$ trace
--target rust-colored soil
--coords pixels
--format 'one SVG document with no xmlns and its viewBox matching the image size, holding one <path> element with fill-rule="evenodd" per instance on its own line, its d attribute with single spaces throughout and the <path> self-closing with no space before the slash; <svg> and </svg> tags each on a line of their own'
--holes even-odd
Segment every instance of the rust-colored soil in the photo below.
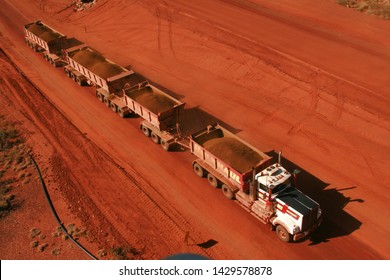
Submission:
<svg viewBox="0 0 390 280">
<path fill-rule="evenodd" d="M 0 46 L 38 90 L 8 65 L 1 79 L 1 108 L 9 118 L 19 121 L 23 134 L 42 168 L 54 203 L 65 222 L 86 229 L 89 234 L 82 242 L 95 253 L 115 247 L 126 248 L 129 258 L 160 259 L 170 254 L 184 252 L 198 253 L 216 259 L 390 259 L 388 202 L 389 198 L 390 112 L 389 108 L 390 76 L 390 23 L 340 6 L 332 1 L 199 0 L 145 1 L 99 1 L 92 8 L 75 13 L 72 8 L 66 9 L 72 1 L 22 1 L 0 0 Z M 282 162 L 290 171 L 299 167 L 302 171 L 298 177 L 299 187 L 320 203 L 324 214 L 324 224 L 308 239 L 295 244 L 287 244 L 278 240 L 275 234 L 232 201 L 226 200 L 220 190 L 209 187 L 207 181 L 195 175 L 191 167 L 194 157 L 188 152 L 166 152 L 141 135 L 138 118 L 121 119 L 96 100 L 93 87 L 79 87 L 64 75 L 62 69 L 55 69 L 24 44 L 23 25 L 40 19 L 60 32 L 86 43 L 120 65 L 127 66 L 170 91 L 177 98 L 186 103 L 182 118 L 189 121 L 182 131 L 191 132 L 208 124 L 217 122 L 261 150 L 274 155 L 276 151 L 283 150 Z M 49 234 L 53 227 L 48 210 L 43 208 L 40 223 L 20 207 L 12 214 L 23 227 L 15 227 L 13 236 L 5 234 L 6 226 L 1 227 L 0 258 L 54 258 L 52 254 L 25 254 L 30 248 L 28 233 L 33 226 Z M 69 252 L 56 258 L 83 258 L 80 254 Z M 3 220 L 2 225 L 16 225 L 10 220 Z M 2 59 L 1 66 L 10 64 Z M 27 202 L 24 209 L 32 208 Z"/>
</svg>

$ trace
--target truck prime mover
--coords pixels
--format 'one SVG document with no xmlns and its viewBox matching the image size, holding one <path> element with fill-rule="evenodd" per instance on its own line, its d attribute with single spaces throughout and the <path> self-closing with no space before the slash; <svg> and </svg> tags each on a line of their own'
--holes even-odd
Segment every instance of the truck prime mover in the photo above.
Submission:
<svg viewBox="0 0 390 280">
<path fill-rule="evenodd" d="M 281 240 L 287 242 L 299 240 L 307 236 L 319 226 L 322 220 L 320 205 L 297 189 L 295 180 L 291 180 L 292 175 L 279 163 L 271 164 L 271 158 L 218 124 L 210 125 L 184 138 L 180 133 L 179 124 L 179 115 L 185 104 L 174 98 L 158 88 L 150 84 L 144 77 L 109 60 L 88 46 L 76 40 L 70 43 L 68 38 L 40 21 L 24 25 L 25 40 L 28 46 L 37 51 L 42 51 L 45 59 L 55 66 L 63 65 L 65 74 L 80 85 L 92 85 L 96 87 L 96 97 L 123 118 L 132 113 L 142 117 L 140 128 L 145 135 L 168 151 L 175 144 L 179 144 L 188 148 L 196 158 L 192 165 L 193 169 L 198 176 L 207 178 L 208 182 L 214 187 L 221 187 L 223 194 L 230 199 L 234 199 L 244 208 L 255 217 L 264 223 L 270 224 Z"/>
<path fill-rule="evenodd" d="M 280 239 L 287 242 L 292 240 L 296 241 L 306 236 L 317 228 L 321 222 L 322 218 L 320 207 L 316 202 L 305 195 L 292 185 L 290 180 L 291 174 L 278 163 L 270 165 L 270 157 L 217 124 L 215 124 L 195 133 L 190 136 L 190 150 L 197 158 L 193 163 L 193 169 L 198 176 L 206 178 L 213 187 L 221 187 L 224 195 L 230 199 L 236 199 L 240 205 L 250 212 L 255 217 L 266 223 L 270 223 Z"/>
</svg>

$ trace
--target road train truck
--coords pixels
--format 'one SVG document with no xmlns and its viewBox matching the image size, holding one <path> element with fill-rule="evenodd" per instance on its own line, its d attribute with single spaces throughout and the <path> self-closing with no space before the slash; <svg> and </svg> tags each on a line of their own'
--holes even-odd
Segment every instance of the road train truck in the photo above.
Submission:
<svg viewBox="0 0 390 280">
<path fill-rule="evenodd" d="M 308 235 L 320 225 L 322 218 L 321 211 L 319 204 L 298 190 L 292 179 L 293 175 L 286 170 L 280 163 L 271 164 L 271 158 L 264 153 L 244 141 L 218 124 L 206 126 L 206 128 L 190 135 L 190 150 L 197 158 L 193 163 L 193 169 L 198 176 L 205 177 L 213 187 L 221 187 L 223 194 L 230 199 L 234 199 L 244 208 L 254 216 L 263 222 L 271 225 L 280 239 L 287 242 L 301 239 Z"/>
</svg>

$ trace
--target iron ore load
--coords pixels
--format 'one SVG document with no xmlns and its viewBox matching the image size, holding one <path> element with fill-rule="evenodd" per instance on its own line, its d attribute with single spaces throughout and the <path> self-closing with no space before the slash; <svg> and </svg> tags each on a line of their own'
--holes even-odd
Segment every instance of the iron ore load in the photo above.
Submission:
<svg viewBox="0 0 390 280">
<path fill-rule="evenodd" d="M 144 135 L 151 138 L 153 142 L 162 146 L 164 150 L 170 150 L 175 145 L 181 145 L 191 152 L 195 158 L 192 164 L 192 168 L 199 177 L 206 177 L 210 185 L 216 188 L 221 188 L 223 194 L 228 198 L 234 200 L 251 214 L 264 223 L 270 224 L 280 239 L 287 242 L 301 239 L 307 236 L 319 226 L 322 220 L 320 205 L 297 189 L 295 173 L 291 174 L 280 164 L 280 156 L 278 163 L 271 163 L 272 158 L 218 124 L 212 124 L 190 135 L 185 136 L 181 135 L 179 119 L 185 104 L 170 95 L 161 89 L 151 84 L 142 76 L 130 69 L 125 68 L 113 62 L 89 46 L 73 38 L 70 38 L 39 21 L 24 25 L 25 41 L 34 51 L 43 52 L 44 58 L 56 67 L 61 66 L 66 74 L 81 86 L 95 86 L 97 98 L 122 117 L 133 115 L 140 116 L 142 120 L 139 126 Z"/>
</svg>

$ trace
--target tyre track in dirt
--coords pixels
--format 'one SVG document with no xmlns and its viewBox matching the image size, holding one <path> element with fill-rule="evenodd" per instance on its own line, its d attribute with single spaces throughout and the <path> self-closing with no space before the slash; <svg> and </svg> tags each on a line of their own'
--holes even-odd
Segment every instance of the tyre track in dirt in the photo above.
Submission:
<svg viewBox="0 0 390 280">
<path fill-rule="evenodd" d="M 273 67 L 275 71 L 283 75 L 289 76 L 296 80 L 307 83 L 315 73 L 318 77 L 318 87 L 328 94 L 335 96 L 333 84 L 338 83 L 343 86 L 344 98 L 354 104 L 358 104 L 371 112 L 388 112 L 388 107 L 383 105 L 389 97 L 379 94 L 366 86 L 328 72 L 324 69 L 321 69 L 316 66 L 303 61 L 298 58 L 282 52 L 255 40 L 227 29 L 215 22 L 205 19 L 196 17 L 194 14 L 190 13 L 190 5 L 183 5 L 181 3 L 174 6 L 167 7 L 160 5 L 161 9 L 164 7 L 170 10 L 175 17 L 175 21 L 183 27 L 187 28 L 202 35 L 206 33 L 216 42 L 226 45 L 264 61 L 267 65 Z M 282 23 L 290 25 L 300 30 L 307 30 L 299 24 L 291 24 L 290 21 L 286 22 L 282 20 L 277 20 Z M 348 44 L 349 41 L 342 40 L 341 44 Z M 316 36 L 319 30 L 311 30 Z M 197 30 L 193 30 L 192 26 L 197 26 Z M 386 55 L 383 59 L 387 60 L 389 59 Z M 381 52 L 380 57 L 384 56 Z M 368 103 L 367 106 L 361 105 Z M 360 51 L 367 51 L 365 49 Z M 267 14 L 263 16 L 267 17 Z"/>
</svg>

